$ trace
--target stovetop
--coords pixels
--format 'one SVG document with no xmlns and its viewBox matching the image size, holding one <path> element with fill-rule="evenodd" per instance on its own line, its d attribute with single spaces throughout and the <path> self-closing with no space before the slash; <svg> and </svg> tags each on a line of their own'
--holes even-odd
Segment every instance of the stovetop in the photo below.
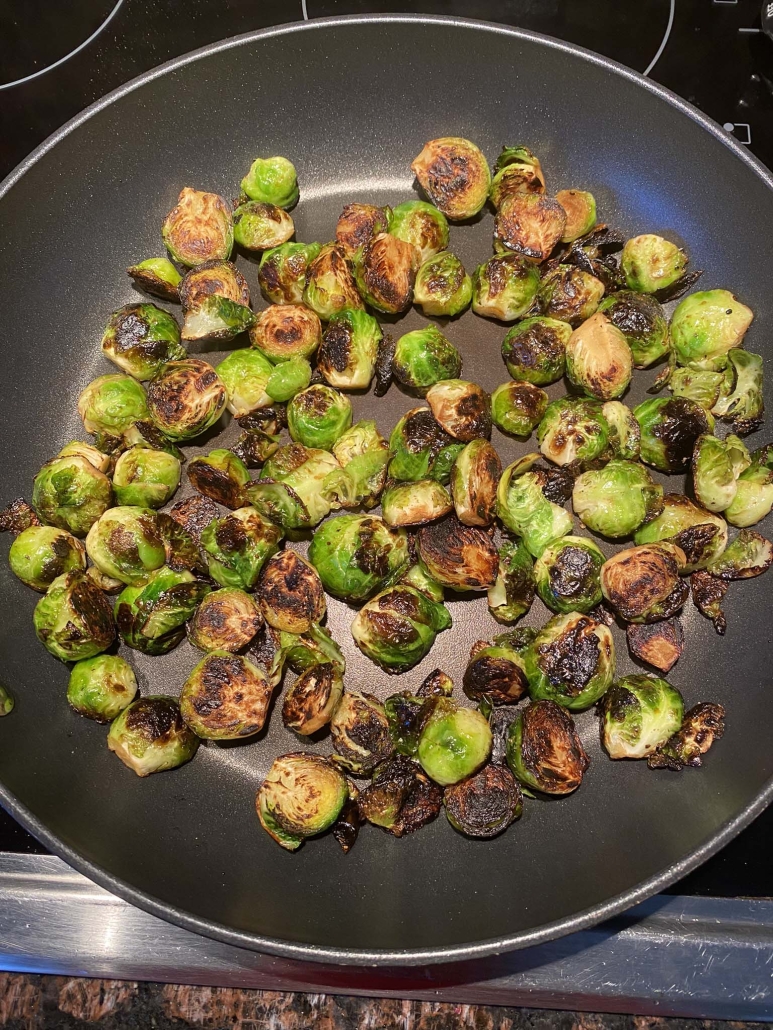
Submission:
<svg viewBox="0 0 773 1030">
<path fill-rule="evenodd" d="M 60 125 L 112 89 L 168 59 L 226 37 L 270 25 L 334 15 L 397 12 L 442 14 L 500 22 L 545 33 L 595 50 L 652 77 L 702 109 L 773 169 L 773 41 L 761 32 L 760 0 L 497 0 L 419 0 L 416 4 L 389 0 L 196 0 L 57 0 L 0 0 L 0 179 Z M 766 846 L 773 833 L 772 808 L 720 853 L 674 887 L 669 893 L 740 897 L 773 896 L 773 881 Z M 46 850 L 0 809 L 0 851 L 41 854 Z"/>
</svg>

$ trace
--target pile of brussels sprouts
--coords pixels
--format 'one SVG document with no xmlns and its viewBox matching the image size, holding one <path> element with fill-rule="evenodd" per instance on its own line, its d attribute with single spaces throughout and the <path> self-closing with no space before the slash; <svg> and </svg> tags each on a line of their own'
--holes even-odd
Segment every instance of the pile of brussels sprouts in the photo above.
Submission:
<svg viewBox="0 0 773 1030">
<path fill-rule="evenodd" d="M 689 294 L 668 317 L 663 303 L 683 296 L 698 276 L 679 247 L 655 234 L 625 240 L 597 220 L 594 196 L 578 189 L 547 193 L 540 161 L 525 147 L 505 147 L 491 172 L 481 150 L 460 137 L 431 140 L 411 165 L 427 198 L 389 208 L 360 203 L 346 205 L 329 244 L 295 242 L 291 208 L 299 200 L 295 168 L 285 157 L 256 159 L 233 206 L 224 197 L 185 187 L 161 232 L 169 256 L 144 260 L 129 269 L 136 286 L 182 308 L 182 320 L 151 302 L 132 303 L 110 315 L 102 338 L 102 352 L 118 369 L 89 383 L 77 401 L 89 443 L 70 442 L 36 474 L 30 505 L 16 500 L 0 515 L 0 526 L 14 533 L 9 565 L 19 579 L 44 595 L 34 610 L 39 641 L 62 662 L 72 663 L 67 697 L 86 718 L 109 724 L 108 746 L 141 777 L 191 760 L 201 740 L 241 740 L 259 734 L 287 669 L 295 675 L 282 697 L 281 718 L 287 729 L 305 739 L 329 726 L 331 756 L 296 750 L 275 760 L 256 798 L 263 828 L 286 850 L 329 828 L 347 851 L 364 820 L 402 837 L 445 811 L 453 828 L 472 837 L 495 837 L 522 813 L 523 794 L 567 795 L 579 786 L 589 762 L 571 716 L 598 704 L 602 742 L 611 758 L 647 758 L 652 768 L 698 766 L 724 724 L 719 703 L 700 703 L 685 713 L 681 693 L 664 679 L 685 647 L 679 615 L 692 590 L 695 605 L 724 633 L 721 603 L 729 582 L 761 574 L 773 562 L 773 545 L 751 528 L 773 508 L 773 444 L 750 452 L 741 438 L 763 422 L 762 358 L 741 348 L 753 312 L 724 288 Z M 382 700 L 345 686 L 345 658 L 324 625 L 327 593 L 356 607 L 350 631 L 359 650 L 386 673 L 405 674 L 428 654 L 452 616 L 443 601 L 486 591 L 492 618 L 510 628 L 473 647 L 461 688 L 476 708 L 453 698 L 453 683 L 442 670 Z M 445 320 L 392 339 L 376 314 L 398 315 L 412 304 L 442 320 L 472 312 L 508 324 L 501 355 L 511 378 L 491 393 L 462 378 L 463 357 L 444 333 Z M 131 663 L 115 652 L 116 642 L 149 655 L 164 655 L 186 637 L 202 656 L 175 697 L 139 696 Z M 494 253 L 469 274 L 449 247 L 449 225 L 495 208 Z M 354 422 L 348 390 L 382 396 L 394 381 L 408 409 L 384 439 L 373 419 Z M 214 428 L 227 408 L 242 434 L 232 448 L 219 447 L 186 462 L 180 447 Z M 635 370 L 663 363 L 653 390 L 669 389 L 631 410 L 621 401 Z M 504 468 L 490 439 L 492 427 L 524 441 L 535 429 L 538 448 Z M 612 624 L 618 620 L 634 657 L 658 672 L 616 678 Z M 258 281 L 268 307 L 256 313 L 247 283 L 233 262 L 234 247 L 260 255 Z M 553 614 L 541 629 L 515 627 L 537 595 Z M 665 492 L 650 470 L 691 477 L 691 495 Z M 233 349 L 215 367 L 188 351 L 216 341 Z M 609 541 L 633 541 L 609 557 L 579 525 Z M 568 395 L 550 401 L 544 388 L 567 376 Z M 193 492 L 169 508 L 185 468 Z M 311 538 L 307 558 L 283 543 Z"/>
</svg>

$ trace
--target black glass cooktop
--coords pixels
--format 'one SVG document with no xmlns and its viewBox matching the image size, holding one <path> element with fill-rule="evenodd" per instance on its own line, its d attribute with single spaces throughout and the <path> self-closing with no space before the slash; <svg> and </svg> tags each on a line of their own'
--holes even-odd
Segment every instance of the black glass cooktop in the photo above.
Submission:
<svg viewBox="0 0 773 1030">
<path fill-rule="evenodd" d="M 414 3 L 384 0 L 71 0 L 0 0 L 0 179 L 60 125 L 113 88 L 168 59 L 225 37 L 270 25 L 334 15 L 397 12 L 445 14 L 501 22 L 542 32 L 590 48 L 648 75 L 700 107 L 773 169 L 773 41 L 761 32 L 761 0 L 420 0 Z M 773 895 L 773 881 L 767 847 L 773 833 L 772 808 L 718 855 L 671 889 L 671 893 L 761 897 Z M 41 846 L 0 809 L 0 851 L 41 852 Z"/>
</svg>

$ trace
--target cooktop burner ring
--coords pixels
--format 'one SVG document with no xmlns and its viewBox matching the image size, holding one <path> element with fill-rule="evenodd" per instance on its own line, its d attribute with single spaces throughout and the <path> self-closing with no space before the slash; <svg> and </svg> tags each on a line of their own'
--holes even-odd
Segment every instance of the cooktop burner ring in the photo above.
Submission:
<svg viewBox="0 0 773 1030">
<path fill-rule="evenodd" d="M 670 7 L 668 20 L 664 35 L 659 47 L 650 63 L 642 73 L 645 77 L 649 76 L 659 60 L 665 49 L 672 31 L 675 17 L 676 0 L 670 0 Z"/>
</svg>

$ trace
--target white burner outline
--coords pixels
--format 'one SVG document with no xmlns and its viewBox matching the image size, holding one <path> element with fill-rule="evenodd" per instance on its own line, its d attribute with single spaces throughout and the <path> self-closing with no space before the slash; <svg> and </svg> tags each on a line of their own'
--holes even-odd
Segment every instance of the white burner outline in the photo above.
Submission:
<svg viewBox="0 0 773 1030">
<path fill-rule="evenodd" d="M 51 64 L 31 74 L 10 82 L 0 84 L 0 90 L 7 89 L 30 81 L 58 67 L 76 55 L 87 46 L 104 30 L 114 17 L 125 0 L 117 0 L 117 2 L 106 18 L 90 36 L 69 53 Z"/>
<path fill-rule="evenodd" d="M 307 0 L 301 0 L 302 15 L 305 22 L 309 20 L 307 9 Z"/>
<path fill-rule="evenodd" d="M 661 42 L 660 46 L 652 60 L 643 73 L 643 77 L 648 77 L 658 62 L 667 44 L 673 27 L 675 12 L 676 0 L 670 0 L 670 9 L 668 21 L 664 36 Z"/>
</svg>

